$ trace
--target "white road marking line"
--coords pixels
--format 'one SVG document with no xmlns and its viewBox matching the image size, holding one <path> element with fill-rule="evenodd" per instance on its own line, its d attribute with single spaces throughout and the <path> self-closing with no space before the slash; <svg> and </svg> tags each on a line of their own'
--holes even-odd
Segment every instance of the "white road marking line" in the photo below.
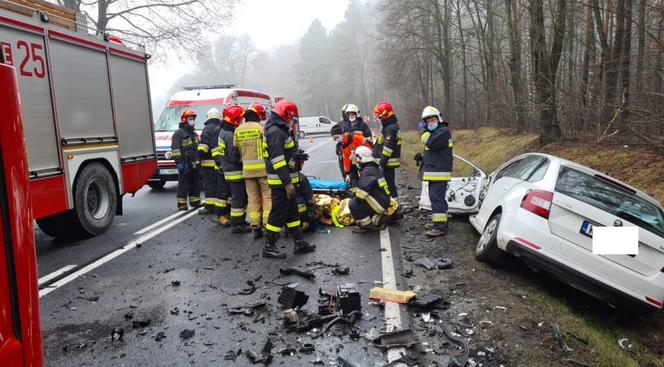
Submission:
<svg viewBox="0 0 664 367">
<path fill-rule="evenodd" d="M 176 225 L 198 214 L 197 211 L 193 211 L 171 222 L 158 229 L 151 232 L 132 241 L 121 248 L 116 250 L 94 262 L 53 283 L 50 286 L 39 291 L 39 297 L 44 296 L 64 285 L 108 262 L 134 248 L 138 245 L 162 233 Z"/>
<path fill-rule="evenodd" d="M 181 216 L 187 212 L 184 211 L 178 211 L 178 212 L 163 219 L 144 228 L 134 233 L 134 234 L 139 235 L 141 235 L 163 224 L 164 223 L 169 221 L 180 216 Z"/>
<path fill-rule="evenodd" d="M 310 153 L 316 150 L 325 145 L 331 141 L 332 141 L 332 138 L 327 138 L 326 140 L 321 143 L 317 145 L 310 147 L 305 150 L 305 153 L 309 154 Z"/>
<path fill-rule="evenodd" d="M 43 277 L 38 279 L 38 286 L 40 286 L 45 283 L 46 283 L 55 278 L 56 278 L 65 273 L 76 267 L 78 265 L 67 265 L 55 271 L 48 274 Z"/>
<path fill-rule="evenodd" d="M 390 239 L 389 228 L 386 228 L 380 231 L 381 258 L 381 262 L 383 281 L 383 287 L 387 289 L 392 289 L 396 290 L 396 274 Z M 386 329 L 387 331 L 400 330 L 402 327 L 402 322 L 399 303 L 386 302 L 384 310 Z M 388 350 L 387 355 L 388 363 L 398 359 L 406 352 L 405 348 L 392 348 Z"/>
</svg>

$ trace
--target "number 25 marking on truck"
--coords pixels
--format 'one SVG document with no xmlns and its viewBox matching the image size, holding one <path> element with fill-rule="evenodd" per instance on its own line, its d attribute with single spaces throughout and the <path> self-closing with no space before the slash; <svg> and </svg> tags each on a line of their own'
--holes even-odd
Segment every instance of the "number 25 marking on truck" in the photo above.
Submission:
<svg viewBox="0 0 664 367">
<path fill-rule="evenodd" d="M 21 53 L 21 51 L 23 56 L 18 68 L 20 73 L 22 76 L 44 78 L 46 74 L 45 71 L 45 62 L 43 54 L 43 45 L 36 43 L 29 43 L 22 40 L 18 40 L 14 48 L 17 50 L 16 54 Z M 14 65 L 14 53 L 10 44 L 6 42 L 0 42 L 0 47 L 4 53 L 7 64 Z"/>
</svg>

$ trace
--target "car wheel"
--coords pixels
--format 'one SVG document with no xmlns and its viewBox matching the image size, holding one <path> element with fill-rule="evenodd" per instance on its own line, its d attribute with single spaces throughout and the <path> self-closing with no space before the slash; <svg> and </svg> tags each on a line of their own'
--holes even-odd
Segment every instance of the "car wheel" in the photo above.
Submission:
<svg viewBox="0 0 664 367">
<path fill-rule="evenodd" d="M 159 180 L 161 181 L 148 181 L 147 184 L 151 189 L 156 190 L 160 190 L 164 188 L 166 182 L 163 180 Z"/>
<path fill-rule="evenodd" d="M 499 213 L 490 218 L 484 229 L 480 238 L 477 243 L 475 251 L 475 257 L 478 261 L 490 263 L 499 263 L 503 256 L 503 252 L 497 247 L 497 235 L 501 218 L 501 214 Z"/>
<path fill-rule="evenodd" d="M 306 137 L 306 133 L 304 131 L 300 130 L 298 133 L 299 138 L 301 139 Z"/>
</svg>

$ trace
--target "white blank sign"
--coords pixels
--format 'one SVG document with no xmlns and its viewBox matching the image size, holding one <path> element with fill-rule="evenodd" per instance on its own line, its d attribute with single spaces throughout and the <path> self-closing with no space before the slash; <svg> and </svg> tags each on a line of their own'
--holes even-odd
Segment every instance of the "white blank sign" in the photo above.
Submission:
<svg viewBox="0 0 664 367">
<path fill-rule="evenodd" d="M 593 254 L 602 255 L 634 255 L 638 254 L 638 227 L 594 227 L 593 230 L 592 250 Z"/>
</svg>

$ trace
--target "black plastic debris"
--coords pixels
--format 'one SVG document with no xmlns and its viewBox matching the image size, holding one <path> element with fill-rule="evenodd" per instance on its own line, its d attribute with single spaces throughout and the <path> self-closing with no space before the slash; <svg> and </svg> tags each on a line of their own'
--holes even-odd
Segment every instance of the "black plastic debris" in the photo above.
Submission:
<svg viewBox="0 0 664 367">
<path fill-rule="evenodd" d="M 315 347 L 313 344 L 309 343 L 305 343 L 303 344 L 302 344 L 299 350 L 302 353 L 311 353 L 315 351 Z"/>
<path fill-rule="evenodd" d="M 289 331 L 302 332 L 306 332 L 314 328 L 322 327 L 326 323 L 339 316 L 335 314 L 323 316 L 313 315 L 308 315 L 300 318 L 300 319 L 297 323 L 287 326 Z"/>
<path fill-rule="evenodd" d="M 441 296 L 434 294 L 418 294 L 415 298 L 408 303 L 408 307 L 418 311 L 438 309 L 442 308 L 442 302 L 443 300 Z"/>
<path fill-rule="evenodd" d="M 179 280 L 173 280 L 171 283 L 172 286 L 177 287 L 181 285 L 181 281 Z"/>
<path fill-rule="evenodd" d="M 181 331 L 179 335 L 180 337 L 180 339 L 185 340 L 192 338 L 195 334 L 195 330 L 189 329 L 185 329 Z"/>
<path fill-rule="evenodd" d="M 322 328 L 321 332 L 313 336 L 315 338 L 319 337 L 330 330 L 332 326 L 336 324 L 341 323 L 351 326 L 359 319 L 363 316 L 361 311 L 355 310 L 346 315 L 340 315 L 335 317 L 330 321 Z"/>
<path fill-rule="evenodd" d="M 427 269 L 427 270 L 431 270 L 435 268 L 435 265 L 433 261 L 428 258 L 424 257 L 423 257 L 421 258 L 420 258 L 414 262 L 415 265 L 419 265 Z"/>
<path fill-rule="evenodd" d="M 337 309 L 341 311 L 344 314 L 349 314 L 354 311 L 358 311 L 361 310 L 361 297 L 356 285 L 357 284 L 351 283 L 347 283 L 342 285 L 337 286 L 337 292 L 336 297 Z"/>
<path fill-rule="evenodd" d="M 272 342 L 268 339 L 259 353 L 252 351 L 248 351 L 246 354 L 249 359 L 253 364 L 262 363 L 265 365 L 269 365 L 272 361 L 273 357 L 272 354 L 272 350 L 273 346 Z"/>
<path fill-rule="evenodd" d="M 240 349 L 237 351 L 229 350 L 224 356 L 224 360 L 228 360 L 235 361 L 237 357 L 241 355 L 242 353 L 242 349 Z"/>
<path fill-rule="evenodd" d="M 284 276 L 293 275 L 297 275 L 299 276 L 310 280 L 315 278 L 315 274 L 311 271 L 309 270 L 305 270 L 294 267 L 289 267 L 287 268 L 281 269 L 279 270 L 280 274 Z"/>
<path fill-rule="evenodd" d="M 248 295 L 253 294 L 256 290 L 256 288 L 254 283 L 251 279 L 246 282 L 248 286 L 247 288 L 244 288 L 237 293 L 240 295 Z"/>
<path fill-rule="evenodd" d="M 239 314 L 243 314 L 247 316 L 252 316 L 255 310 L 259 308 L 263 307 L 267 304 L 264 302 L 260 302 L 256 303 L 245 305 L 229 307 L 227 312 L 231 315 Z"/>
<path fill-rule="evenodd" d="M 170 309 L 170 314 L 173 315 L 178 315 L 180 311 L 178 308 L 179 307 L 176 307 L 171 310 Z"/>
<path fill-rule="evenodd" d="M 336 360 L 336 362 L 340 365 L 338 366 L 347 367 L 356 367 L 357 365 L 340 356 L 338 356 Z"/>
<path fill-rule="evenodd" d="M 161 331 L 157 333 L 154 338 L 156 342 L 157 341 L 158 342 L 166 338 L 166 336 L 165 332 Z"/>
<path fill-rule="evenodd" d="M 468 342 L 464 339 L 460 337 L 458 337 L 451 333 L 444 322 L 438 323 L 433 326 L 440 334 L 441 330 L 448 338 L 457 343 L 461 345 L 464 350 L 463 359 L 460 361 L 455 358 L 454 361 L 458 366 L 465 366 L 468 361 L 470 351 L 469 350 L 469 346 Z"/>
<path fill-rule="evenodd" d="M 349 275 L 350 273 L 350 269 L 349 267 L 345 267 L 341 268 L 342 267 L 337 267 L 332 270 L 332 275 L 341 276 Z"/>
<path fill-rule="evenodd" d="M 427 270 L 438 269 L 444 270 L 453 268 L 453 263 L 451 259 L 447 258 L 440 258 L 432 260 L 426 257 L 423 257 L 416 260 L 413 264 L 421 266 L 427 269 Z"/>
<path fill-rule="evenodd" d="M 573 350 L 565 341 L 562 337 L 561 334 L 560 330 L 559 325 L 555 324 L 553 325 L 552 326 L 552 332 L 553 330 L 555 340 L 557 341 L 561 349 L 566 352 L 572 352 Z"/>
<path fill-rule="evenodd" d="M 133 320 L 132 323 L 132 328 L 135 329 L 148 327 L 151 322 L 151 319 L 146 319 L 144 320 Z"/>
<path fill-rule="evenodd" d="M 277 301 L 280 304 L 287 309 L 293 308 L 291 309 L 299 308 L 303 306 L 307 303 L 309 297 L 305 292 L 299 291 L 295 289 L 296 285 L 287 285 L 282 288 L 281 293 Z"/>
<path fill-rule="evenodd" d="M 124 331 L 122 328 L 118 327 L 117 327 L 113 329 L 111 333 L 111 337 L 113 341 L 118 341 L 123 339 Z"/>
<path fill-rule="evenodd" d="M 127 322 L 128 321 L 133 319 L 133 313 L 129 312 L 124 314 L 124 318 Z"/>
<path fill-rule="evenodd" d="M 330 315 L 334 312 L 333 307 L 334 309 L 333 301 L 334 299 L 332 295 L 322 290 L 322 288 L 319 288 L 318 310 L 318 314 L 322 316 Z"/>
<path fill-rule="evenodd" d="M 397 330 L 390 332 L 381 332 L 373 328 L 372 328 L 365 337 L 372 342 L 378 347 L 382 349 L 387 349 L 395 347 L 410 347 L 415 344 L 413 332 L 409 329 Z"/>
<path fill-rule="evenodd" d="M 383 366 L 384 367 L 388 367 L 399 366 L 403 364 L 404 364 L 410 367 L 418 365 L 418 360 L 416 356 L 412 356 L 407 354 L 403 354 L 399 359 L 394 360 L 391 362 Z"/>
</svg>

